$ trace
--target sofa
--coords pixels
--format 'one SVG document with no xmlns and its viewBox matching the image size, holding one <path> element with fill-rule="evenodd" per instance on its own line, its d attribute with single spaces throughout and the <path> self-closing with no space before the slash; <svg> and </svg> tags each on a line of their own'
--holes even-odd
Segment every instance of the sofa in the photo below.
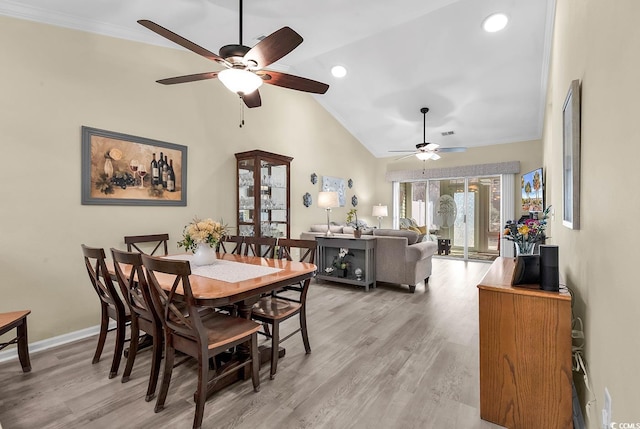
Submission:
<svg viewBox="0 0 640 429">
<path fill-rule="evenodd" d="M 437 252 L 437 243 L 430 241 L 418 241 L 420 234 L 414 231 L 406 230 L 380 229 L 374 229 L 369 233 L 376 237 L 376 282 L 383 282 L 403 285 L 407 285 L 410 292 L 414 294 L 417 283 L 424 281 L 426 286 L 432 271 L 432 256 Z M 326 224 L 324 230 L 304 232 L 300 235 L 301 239 L 313 240 L 318 236 L 323 236 L 326 232 Z M 337 237 L 353 238 L 353 231 L 348 229 L 345 233 L 345 226 L 340 229 L 336 227 L 332 232 Z"/>
</svg>

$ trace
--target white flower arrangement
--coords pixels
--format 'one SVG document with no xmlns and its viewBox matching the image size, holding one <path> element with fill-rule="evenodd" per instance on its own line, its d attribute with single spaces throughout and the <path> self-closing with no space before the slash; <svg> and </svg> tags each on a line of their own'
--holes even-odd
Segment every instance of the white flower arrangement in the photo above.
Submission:
<svg viewBox="0 0 640 429">
<path fill-rule="evenodd" d="M 214 247 L 227 233 L 227 225 L 214 221 L 210 218 L 202 220 L 196 217 L 192 222 L 184 227 L 183 236 L 183 240 L 178 242 L 178 247 L 183 247 L 187 250 L 195 251 L 198 245 L 204 243 L 208 244 L 210 247 Z"/>
</svg>

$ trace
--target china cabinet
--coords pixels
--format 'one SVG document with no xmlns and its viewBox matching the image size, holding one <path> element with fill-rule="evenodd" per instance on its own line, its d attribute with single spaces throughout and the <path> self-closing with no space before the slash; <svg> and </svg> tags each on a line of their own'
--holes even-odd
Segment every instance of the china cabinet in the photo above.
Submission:
<svg viewBox="0 0 640 429">
<path fill-rule="evenodd" d="M 237 216 L 238 234 L 244 236 L 269 237 L 280 237 L 289 238 L 290 232 L 290 164 L 293 158 L 259 150 L 255 150 L 235 154 L 237 162 Z"/>
</svg>

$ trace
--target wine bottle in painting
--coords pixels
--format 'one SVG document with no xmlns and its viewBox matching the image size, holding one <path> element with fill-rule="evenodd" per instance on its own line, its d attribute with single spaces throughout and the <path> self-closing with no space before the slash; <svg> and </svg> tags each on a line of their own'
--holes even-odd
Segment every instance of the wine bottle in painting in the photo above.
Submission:
<svg viewBox="0 0 640 429">
<path fill-rule="evenodd" d="M 159 181 L 159 173 L 158 164 L 156 160 L 155 153 L 153 153 L 153 158 L 151 163 L 151 167 L 152 185 L 158 185 Z"/>
<path fill-rule="evenodd" d="M 169 167 L 167 177 L 167 190 L 171 192 L 175 192 L 175 174 L 173 168 L 173 160 L 169 160 Z"/>
<path fill-rule="evenodd" d="M 160 170 L 160 175 L 162 178 L 162 187 L 166 189 L 167 187 L 167 177 L 169 174 L 169 164 L 167 161 L 167 155 L 164 156 L 164 161 L 162 161 L 162 167 Z"/>
</svg>

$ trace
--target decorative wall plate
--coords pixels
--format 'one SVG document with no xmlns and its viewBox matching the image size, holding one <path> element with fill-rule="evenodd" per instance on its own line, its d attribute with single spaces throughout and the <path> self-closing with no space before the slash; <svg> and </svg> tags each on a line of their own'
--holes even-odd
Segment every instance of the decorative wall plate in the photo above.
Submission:
<svg viewBox="0 0 640 429">
<path fill-rule="evenodd" d="M 358 203 L 358 199 L 356 195 L 352 196 L 351 202 L 353 207 L 356 207 Z"/>
<path fill-rule="evenodd" d="M 352 188 L 353 184 L 353 180 L 352 179 L 348 179 L 348 187 L 351 188 Z"/>
<path fill-rule="evenodd" d="M 314 173 L 312 173 L 310 177 L 311 183 L 316 185 L 317 181 L 318 176 Z"/>
<path fill-rule="evenodd" d="M 303 195 L 303 203 L 305 207 L 310 207 L 312 204 L 312 197 L 308 192 Z"/>
</svg>

